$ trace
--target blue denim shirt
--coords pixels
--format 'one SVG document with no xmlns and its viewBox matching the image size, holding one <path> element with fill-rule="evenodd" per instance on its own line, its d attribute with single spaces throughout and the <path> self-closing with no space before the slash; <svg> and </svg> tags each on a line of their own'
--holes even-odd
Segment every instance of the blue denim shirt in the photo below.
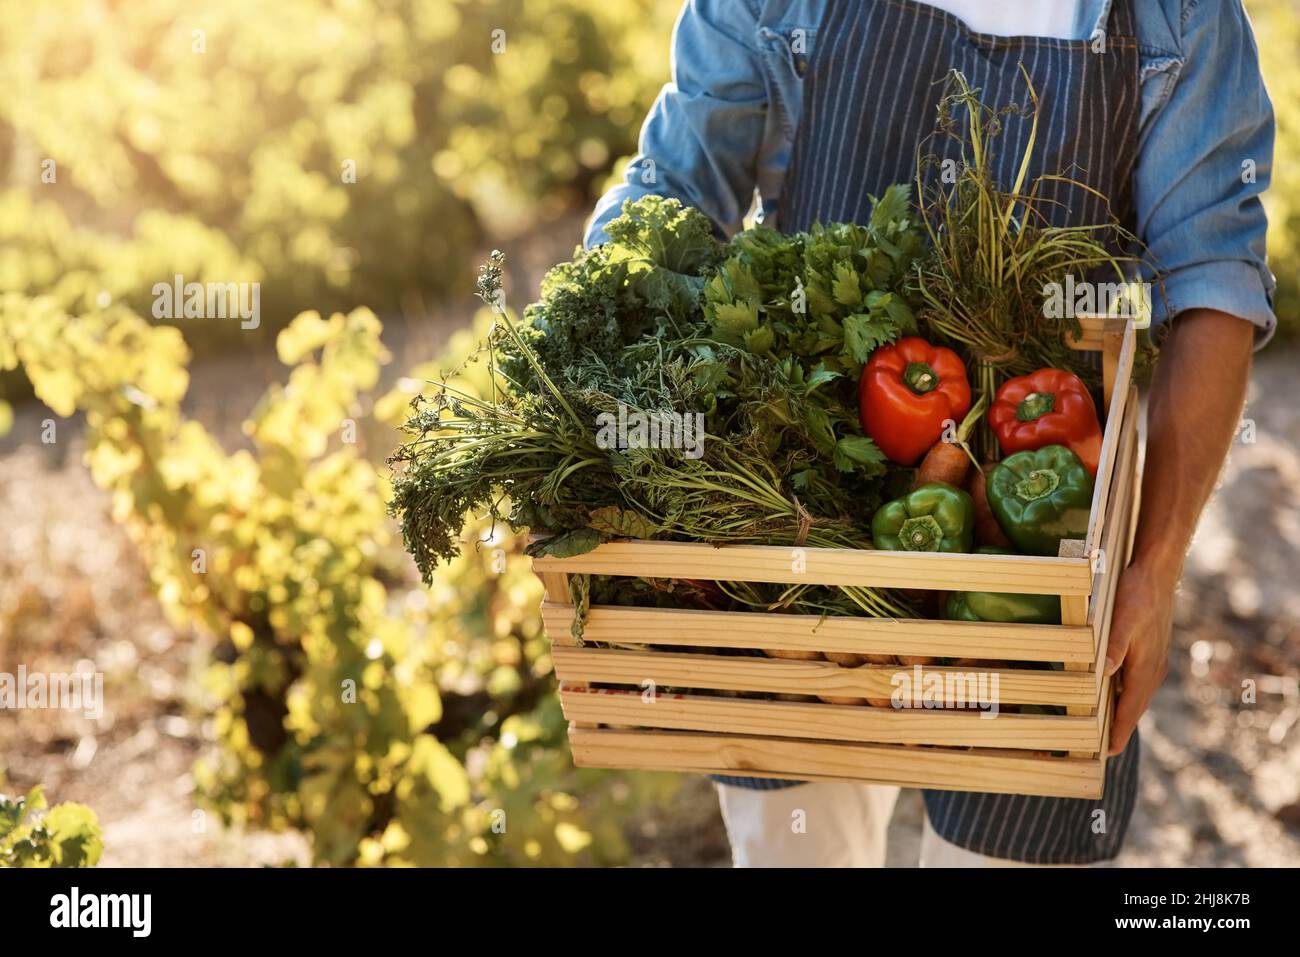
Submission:
<svg viewBox="0 0 1300 957">
<path fill-rule="evenodd" d="M 1162 269 L 1164 295 L 1153 296 L 1153 328 L 1187 308 L 1212 308 L 1247 319 L 1258 326 L 1257 345 L 1267 340 L 1277 323 L 1271 308 L 1274 280 L 1265 263 L 1266 216 L 1259 197 L 1270 181 L 1275 130 L 1273 110 L 1260 73 L 1256 45 L 1240 0 L 1134 0 L 1141 66 L 1140 153 L 1134 181 L 1138 234 Z M 604 224 L 619 213 L 624 200 L 650 193 L 672 196 L 707 213 L 722 236 L 738 231 L 758 192 L 761 217 L 773 226 L 802 104 L 802 80 L 827 0 L 687 0 L 675 26 L 672 44 L 672 81 L 662 89 L 642 128 L 638 155 L 626 167 L 622 181 L 600 199 L 584 239 L 588 246 L 605 241 Z M 1074 38 L 1087 39 L 1105 25 L 1111 0 L 1082 0 Z"/>
</svg>

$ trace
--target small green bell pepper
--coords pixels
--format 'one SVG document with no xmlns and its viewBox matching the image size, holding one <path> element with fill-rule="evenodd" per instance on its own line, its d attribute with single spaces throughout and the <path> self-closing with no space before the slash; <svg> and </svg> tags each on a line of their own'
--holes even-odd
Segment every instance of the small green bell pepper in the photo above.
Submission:
<svg viewBox="0 0 1300 957">
<path fill-rule="evenodd" d="M 949 594 L 945 607 L 945 618 L 949 620 L 1041 624 L 1060 624 L 1060 600 L 1058 596 L 979 592 L 955 592 Z"/>
<path fill-rule="evenodd" d="M 1062 539 L 1083 539 L 1087 533 L 1093 489 L 1093 479 L 1077 455 L 1063 445 L 1050 445 L 1036 450 L 1019 452 L 1004 459 L 993 471 L 988 479 L 987 496 L 993 513 L 1003 531 L 1020 551 L 1028 554 L 1056 556 Z"/>
<path fill-rule="evenodd" d="M 946 483 L 937 482 L 924 485 L 906 495 L 887 503 L 877 510 L 872 520 L 872 537 L 878 549 L 938 552 L 969 552 L 973 543 L 974 511 L 973 501 L 966 492 Z"/>
<path fill-rule="evenodd" d="M 944 606 L 944 617 L 949 620 L 1043 624 L 1060 624 L 1061 619 L 1059 595 L 1032 595 L 986 592 L 954 592 L 949 594 Z M 994 546 L 984 546 L 977 549 L 978 554 L 1011 554 L 1007 549 Z"/>
</svg>

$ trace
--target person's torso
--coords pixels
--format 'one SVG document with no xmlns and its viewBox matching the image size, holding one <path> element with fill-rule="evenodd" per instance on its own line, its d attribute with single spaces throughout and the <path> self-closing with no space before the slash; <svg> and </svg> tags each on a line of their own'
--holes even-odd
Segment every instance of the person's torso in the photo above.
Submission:
<svg viewBox="0 0 1300 957">
<path fill-rule="evenodd" d="M 817 33 L 830 0 L 752 0 L 759 8 L 756 42 L 763 55 L 763 72 L 768 91 L 769 108 L 763 153 L 771 160 L 761 168 L 757 185 L 765 221 L 775 222 L 796 129 L 801 121 L 805 77 L 817 40 Z M 1064 39 L 1087 40 L 1107 20 L 1111 0 L 1010 0 L 993 5 L 984 0 L 934 0 L 930 3 L 908 0 L 922 6 L 938 7 L 962 19 L 972 32 L 1008 36 L 1058 36 Z M 1139 135 L 1167 96 L 1183 63 L 1176 32 L 1183 0 L 1132 0 L 1141 65 Z M 1056 8 L 1046 9 L 1044 2 Z"/>
</svg>

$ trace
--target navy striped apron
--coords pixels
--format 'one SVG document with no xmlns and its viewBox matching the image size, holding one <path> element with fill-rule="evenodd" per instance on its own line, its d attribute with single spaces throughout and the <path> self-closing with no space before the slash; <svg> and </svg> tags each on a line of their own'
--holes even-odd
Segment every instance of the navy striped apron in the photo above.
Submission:
<svg viewBox="0 0 1300 957">
<path fill-rule="evenodd" d="M 1029 176 L 1062 172 L 1110 197 L 1111 203 L 1078 187 L 1058 186 L 1046 213 L 1058 225 L 1104 223 L 1112 214 L 1133 231 L 1132 173 L 1138 153 L 1139 63 L 1131 0 L 1112 0 L 1089 41 L 975 34 L 951 13 L 908 0 L 829 0 L 805 81 L 803 112 L 781 201 L 780 226 L 785 231 L 807 230 L 814 222 L 867 222 L 873 196 L 880 196 L 891 183 L 914 182 L 918 145 L 935 130 L 938 102 L 950 69 L 960 70 L 990 108 L 1028 102 L 1022 63 L 1039 97 L 1039 125 Z M 1113 858 L 1122 845 L 1135 805 L 1139 746 L 1136 732 L 1123 754 L 1107 762 L 1104 798 L 1093 800 L 927 790 L 923 792 L 932 827 L 948 842 L 980 854 L 1035 864 L 1084 864 Z M 1014 182 L 1030 129 L 1029 116 L 1005 115 L 993 162 L 996 178 L 1005 187 Z M 802 782 L 717 776 L 713 779 L 734 786 L 768 789 L 796 786 Z M 941 158 L 958 158 L 960 146 L 949 137 L 931 137 L 925 151 Z M 942 166 L 934 163 L 927 170 L 931 187 Z"/>
</svg>

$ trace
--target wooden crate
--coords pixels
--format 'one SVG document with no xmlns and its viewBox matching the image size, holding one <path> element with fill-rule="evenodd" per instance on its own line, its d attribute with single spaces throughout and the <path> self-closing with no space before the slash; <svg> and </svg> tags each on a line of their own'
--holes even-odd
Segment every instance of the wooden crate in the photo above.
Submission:
<svg viewBox="0 0 1300 957">
<path fill-rule="evenodd" d="M 547 592 L 543 610 L 576 765 L 591 767 L 630 768 L 1088 798 L 1100 797 L 1104 779 L 1105 743 L 1113 704 L 1110 683 L 1102 672 L 1118 575 L 1127 563 L 1138 506 L 1138 401 L 1131 377 L 1135 348 L 1133 325 L 1119 320 L 1089 318 L 1075 347 L 1103 352 L 1106 424 L 1087 540 L 1063 542 L 1058 557 L 963 555 L 804 547 L 801 571 L 795 572 L 791 546 L 730 546 L 658 541 L 613 541 L 577 558 L 533 560 Z M 570 574 L 1053 594 L 1061 596 L 1062 624 L 1051 626 L 748 612 L 592 606 L 579 641 L 571 636 Z M 1000 705 L 1052 705 L 1068 709 L 1064 715 L 1000 713 L 993 718 L 968 710 L 899 708 L 748 697 L 733 694 L 890 698 L 895 673 L 919 673 L 904 665 L 841 666 L 830 661 L 724 654 L 729 649 L 987 659 L 1001 668 L 923 667 L 920 676 L 938 673 L 945 682 L 971 675 L 997 676 Z M 1023 662 L 1056 663 L 1053 670 L 1030 670 Z"/>
</svg>

